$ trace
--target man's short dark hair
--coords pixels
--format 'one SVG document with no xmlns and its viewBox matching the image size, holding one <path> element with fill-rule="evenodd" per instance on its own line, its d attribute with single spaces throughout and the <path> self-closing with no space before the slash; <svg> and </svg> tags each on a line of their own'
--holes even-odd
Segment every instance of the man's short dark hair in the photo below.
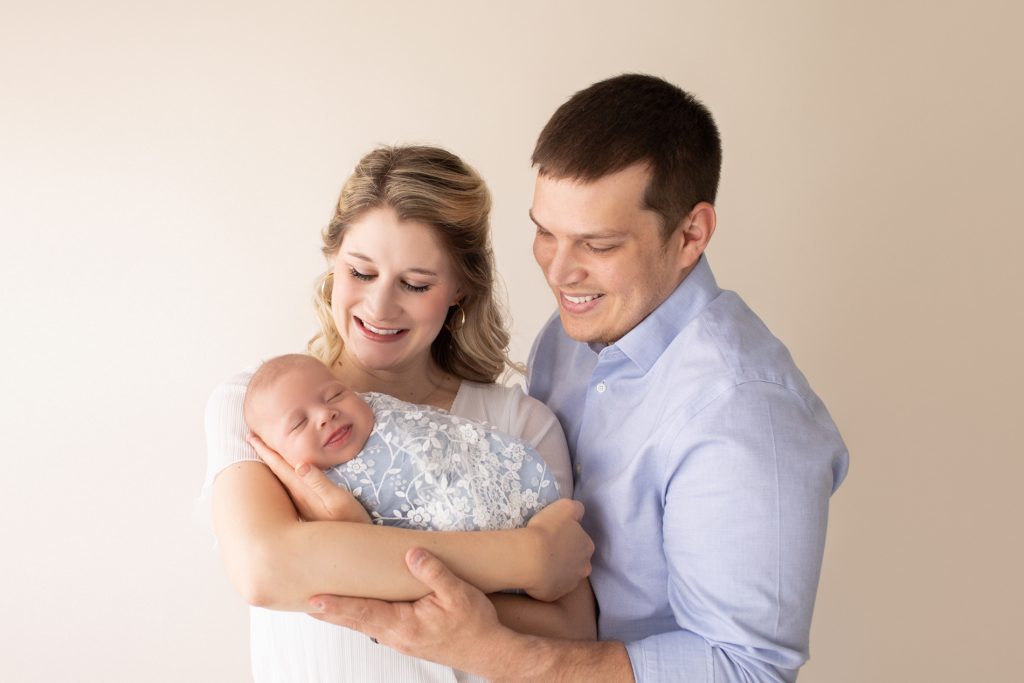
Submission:
<svg viewBox="0 0 1024 683">
<path fill-rule="evenodd" d="M 714 203 L 721 169 L 721 144 L 718 130 L 708 109 L 692 95 L 657 77 L 639 74 L 626 74 L 598 82 L 576 93 L 555 112 L 539 136 L 532 158 L 541 175 L 591 182 L 637 163 L 646 163 L 651 171 L 651 180 L 644 197 L 645 206 L 663 217 L 663 237 L 667 238 L 686 214 L 700 201 Z"/>
</svg>

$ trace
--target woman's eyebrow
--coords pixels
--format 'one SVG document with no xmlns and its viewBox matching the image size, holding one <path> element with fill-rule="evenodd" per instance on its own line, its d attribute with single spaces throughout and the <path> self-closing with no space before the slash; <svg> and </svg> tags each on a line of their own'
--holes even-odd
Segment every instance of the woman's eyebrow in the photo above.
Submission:
<svg viewBox="0 0 1024 683">
<path fill-rule="evenodd" d="M 407 268 L 404 272 L 409 272 L 434 277 L 438 277 L 436 272 L 425 268 L 417 267 Z M 369 256 L 356 252 L 347 251 L 346 254 L 353 257 L 371 264 L 375 262 Z"/>
<path fill-rule="evenodd" d="M 346 254 L 352 257 L 371 263 L 373 263 L 373 261 L 370 257 L 360 253 L 356 252 L 347 251 Z"/>
</svg>

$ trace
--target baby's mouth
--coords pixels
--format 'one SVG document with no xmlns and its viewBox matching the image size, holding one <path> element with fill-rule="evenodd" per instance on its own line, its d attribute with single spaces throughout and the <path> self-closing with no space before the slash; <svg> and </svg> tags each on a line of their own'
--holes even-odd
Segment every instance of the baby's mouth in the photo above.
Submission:
<svg viewBox="0 0 1024 683">
<path fill-rule="evenodd" d="M 348 437 L 353 427 L 350 423 L 339 428 L 330 435 L 323 445 L 326 447 L 336 446 L 344 442 Z"/>
</svg>

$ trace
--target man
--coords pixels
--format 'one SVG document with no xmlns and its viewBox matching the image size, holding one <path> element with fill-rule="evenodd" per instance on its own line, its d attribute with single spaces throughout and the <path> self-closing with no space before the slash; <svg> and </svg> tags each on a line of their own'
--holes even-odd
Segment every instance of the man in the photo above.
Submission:
<svg viewBox="0 0 1024 683">
<path fill-rule="evenodd" d="M 599 642 L 572 642 L 521 635 L 499 625 L 487 599 L 422 550 L 412 550 L 406 558 L 413 573 L 435 593 L 411 605 L 391 606 L 370 601 L 317 599 L 329 621 L 391 636 L 390 645 L 494 679 L 581 680 L 792 681 L 807 658 L 807 641 L 823 550 L 829 497 L 845 476 L 848 454 L 831 418 L 782 345 L 734 293 L 718 289 L 704 253 L 717 225 L 714 205 L 721 160 L 719 135 L 709 112 L 690 95 L 653 76 L 626 75 L 600 82 L 574 95 L 554 115 L 541 134 L 533 158 L 539 173 L 530 215 L 537 229 L 533 252 L 558 302 L 558 315 L 548 322 L 533 347 L 529 391 L 553 408 L 564 426 L 574 464 L 575 498 L 585 505 L 584 526 L 596 545 L 591 579 L 599 610 Z"/>
</svg>

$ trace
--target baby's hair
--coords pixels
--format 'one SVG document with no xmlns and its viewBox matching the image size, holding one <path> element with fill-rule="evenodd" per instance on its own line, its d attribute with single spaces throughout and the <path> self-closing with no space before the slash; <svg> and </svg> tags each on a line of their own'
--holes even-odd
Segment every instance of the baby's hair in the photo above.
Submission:
<svg viewBox="0 0 1024 683">
<path fill-rule="evenodd" d="M 269 388 L 274 382 L 279 377 L 285 372 L 305 363 L 311 363 L 325 367 L 317 358 L 306 354 L 292 353 L 274 357 L 262 363 L 251 378 L 248 384 L 243 402 L 243 415 L 246 423 L 251 430 L 253 426 L 251 416 L 252 404 L 257 394 Z"/>
</svg>

